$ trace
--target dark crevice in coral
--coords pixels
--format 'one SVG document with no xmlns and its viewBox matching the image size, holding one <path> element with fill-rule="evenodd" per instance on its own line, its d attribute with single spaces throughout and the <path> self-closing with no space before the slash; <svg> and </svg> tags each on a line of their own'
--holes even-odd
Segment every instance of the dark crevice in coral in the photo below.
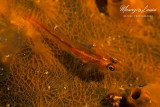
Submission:
<svg viewBox="0 0 160 107">
<path fill-rule="evenodd" d="M 129 103 L 128 104 L 127 97 L 123 96 L 121 101 L 119 107 L 135 107 L 135 106 Z"/>
<path fill-rule="evenodd" d="M 9 72 L 9 65 L 5 64 L 1 62 L 0 63 L 0 82 L 2 82 L 6 79 L 7 79 Z"/>
<path fill-rule="evenodd" d="M 107 6 L 108 2 L 107 0 L 95 0 L 97 7 L 101 13 L 103 13 L 108 16 L 107 10 Z"/>
<path fill-rule="evenodd" d="M 134 100 L 138 99 L 141 95 L 141 91 L 142 90 L 138 89 L 136 90 L 132 93 L 132 97 Z"/>
</svg>

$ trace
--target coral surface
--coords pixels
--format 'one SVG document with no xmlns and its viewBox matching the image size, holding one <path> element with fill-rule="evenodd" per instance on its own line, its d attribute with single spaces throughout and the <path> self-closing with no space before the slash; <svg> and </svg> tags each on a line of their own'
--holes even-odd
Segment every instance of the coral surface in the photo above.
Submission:
<svg viewBox="0 0 160 107">
<path fill-rule="evenodd" d="M 159 106 L 160 102 L 155 92 L 151 91 L 155 89 L 158 92 L 159 87 L 157 82 L 160 82 L 160 29 L 160 18 L 159 16 L 160 2 L 156 0 L 152 4 L 150 0 L 0 0 L 0 107 L 84 107 L 132 107 L 136 106 L 143 107 L 147 106 L 152 107 Z M 137 11 L 135 14 L 142 15 L 138 17 L 124 17 L 124 13 L 119 10 L 122 4 L 126 5 L 130 5 L 130 8 L 143 9 L 146 5 L 150 8 L 156 8 L 157 10 L 153 12 L 141 12 Z M 89 58 L 95 59 L 100 56 L 103 56 L 103 60 L 107 62 L 109 60 L 115 64 L 113 68 L 105 69 L 98 66 L 92 61 L 85 59 Z M 145 102 L 145 96 L 142 97 L 142 103 L 140 104 L 132 100 L 139 98 L 140 94 L 132 96 L 135 89 L 144 89 L 144 90 L 151 89 L 150 97 L 147 97 L 150 103 Z M 78 50 L 79 54 L 74 53 L 73 48 Z M 145 15 L 152 15 L 152 17 L 141 17 Z M 85 58 L 81 56 L 86 54 Z M 154 84 L 155 84 L 152 90 L 152 84 Z M 130 15 L 129 11 L 126 15 Z"/>
</svg>

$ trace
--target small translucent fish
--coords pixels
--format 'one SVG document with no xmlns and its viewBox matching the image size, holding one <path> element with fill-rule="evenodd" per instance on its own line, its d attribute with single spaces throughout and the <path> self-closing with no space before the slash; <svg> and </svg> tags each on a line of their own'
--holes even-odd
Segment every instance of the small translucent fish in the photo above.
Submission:
<svg viewBox="0 0 160 107">
<path fill-rule="evenodd" d="M 99 68 L 105 70 L 110 71 L 121 70 L 115 66 L 118 66 L 116 65 L 120 66 L 122 65 L 118 62 L 119 61 L 109 56 L 105 55 L 100 55 L 90 50 L 86 49 L 87 48 L 80 46 L 82 45 L 77 45 L 77 44 L 73 42 L 68 39 L 63 35 L 57 32 L 53 29 L 50 29 L 48 28 L 39 21 L 36 19 L 30 16 L 26 15 L 25 14 L 25 19 L 27 16 L 27 20 L 29 20 L 29 21 L 33 26 L 37 26 L 44 30 L 46 32 L 53 37 L 53 38 L 57 43 L 58 44 L 62 45 L 64 48 L 64 49 L 68 50 L 73 54 L 79 58 L 83 61 L 85 62 L 89 62 L 94 64 L 99 67 Z"/>
</svg>

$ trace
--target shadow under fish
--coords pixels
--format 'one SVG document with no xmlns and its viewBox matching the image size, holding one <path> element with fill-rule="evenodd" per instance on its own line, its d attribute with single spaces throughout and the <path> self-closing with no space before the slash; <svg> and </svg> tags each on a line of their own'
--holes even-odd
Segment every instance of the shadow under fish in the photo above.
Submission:
<svg viewBox="0 0 160 107">
<path fill-rule="evenodd" d="M 82 59 L 77 58 L 73 55 L 65 51 L 63 51 L 63 55 L 55 55 L 56 58 L 62 63 L 69 73 L 73 74 L 73 75 L 77 76 L 81 79 L 87 81 L 102 81 L 104 78 L 104 73 L 99 71 L 98 67 L 96 65 L 89 62 L 86 62 L 86 63 L 81 60 Z"/>
</svg>

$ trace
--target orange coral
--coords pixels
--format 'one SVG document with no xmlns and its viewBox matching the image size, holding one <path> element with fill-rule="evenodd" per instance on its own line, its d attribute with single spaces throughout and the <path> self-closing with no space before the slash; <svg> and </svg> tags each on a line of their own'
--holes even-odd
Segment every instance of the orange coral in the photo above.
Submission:
<svg viewBox="0 0 160 107">
<path fill-rule="evenodd" d="M 159 71 L 160 55 L 159 44 L 159 23 L 151 23 L 146 20 L 147 26 L 137 24 L 139 23 L 134 19 L 125 18 L 121 20 L 112 20 L 112 17 L 102 14 L 99 10 L 99 8 L 94 0 L 85 1 L 85 0 L 78 1 L 72 0 L 28 0 L 30 1 L 22 0 L 13 0 L 5 3 L 0 10 L 0 57 L 0 68 L 3 68 L 0 73 L 5 75 L 0 75 L 0 77 L 5 77 L 0 79 L 0 106 L 38 106 L 42 107 L 63 106 L 105 106 L 102 102 L 107 96 L 108 93 L 113 92 L 119 93 L 121 91 L 127 93 L 126 89 L 142 86 L 152 83 L 154 81 L 159 81 L 159 75 L 157 75 Z M 93 64 L 84 62 L 82 60 L 63 48 L 63 46 L 53 39 L 48 33 L 43 31 L 41 28 L 31 24 L 25 16 L 24 14 L 28 14 L 36 19 L 40 20 L 42 24 L 43 24 L 54 31 L 61 33 L 70 40 L 88 49 L 93 51 L 97 54 L 104 55 L 108 55 L 119 60 L 122 66 L 116 66 L 122 69 L 118 72 L 106 72 L 97 68 Z M 151 5 L 155 7 L 155 4 Z M 159 20 L 158 16 L 156 20 Z"/>
</svg>

